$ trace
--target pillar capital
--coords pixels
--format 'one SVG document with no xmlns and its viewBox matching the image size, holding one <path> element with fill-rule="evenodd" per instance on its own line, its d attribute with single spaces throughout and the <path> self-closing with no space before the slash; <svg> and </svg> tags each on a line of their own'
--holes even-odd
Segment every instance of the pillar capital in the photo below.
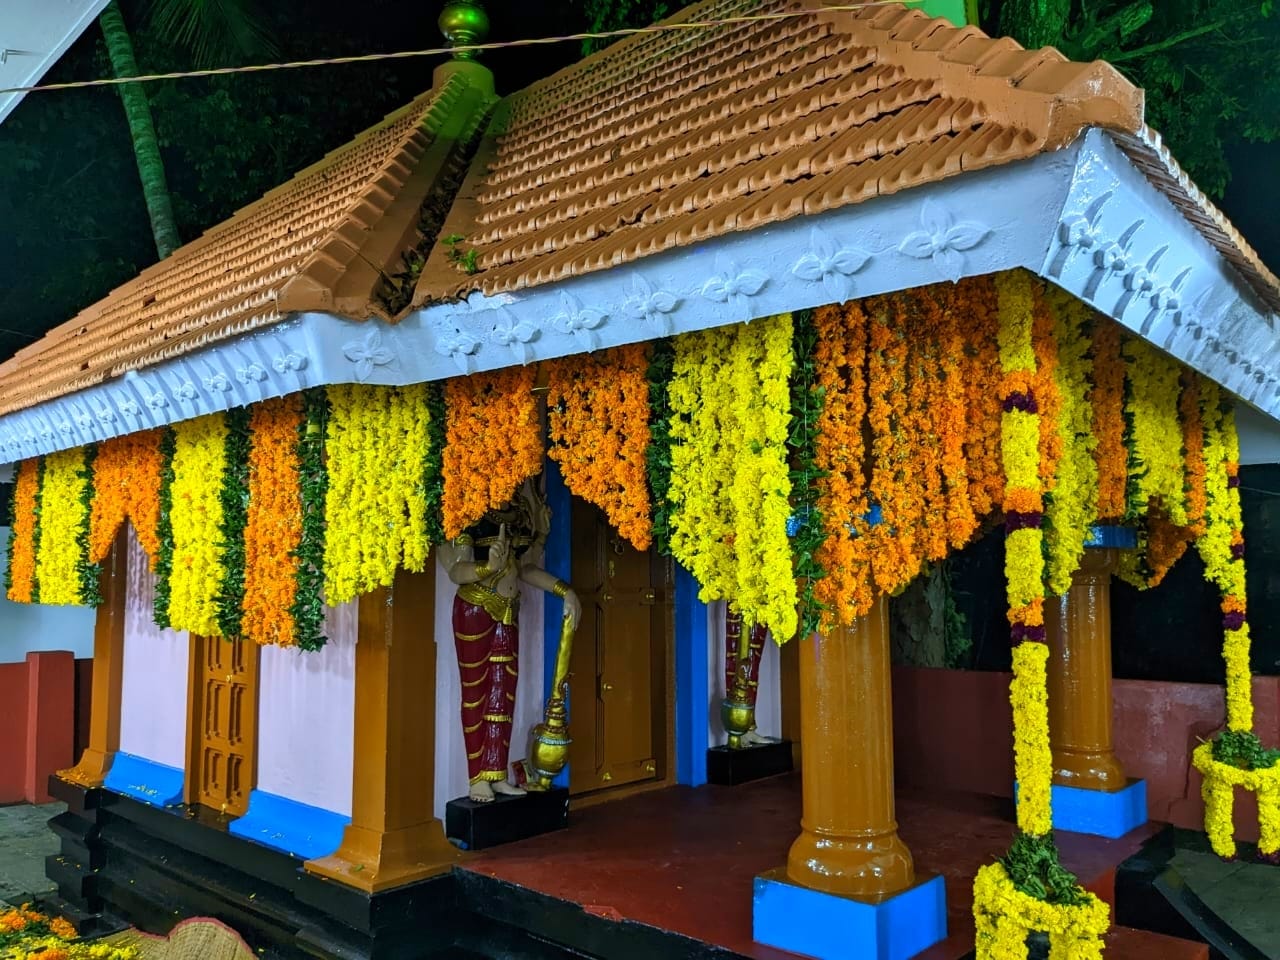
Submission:
<svg viewBox="0 0 1280 960">
<path fill-rule="evenodd" d="M 1109 583 L 1110 578 L 1119 569 L 1119 550 L 1112 548 L 1100 548 L 1086 547 L 1082 556 L 1079 567 L 1072 576 L 1073 583 L 1084 585 L 1098 585 L 1105 581 Z"/>
</svg>

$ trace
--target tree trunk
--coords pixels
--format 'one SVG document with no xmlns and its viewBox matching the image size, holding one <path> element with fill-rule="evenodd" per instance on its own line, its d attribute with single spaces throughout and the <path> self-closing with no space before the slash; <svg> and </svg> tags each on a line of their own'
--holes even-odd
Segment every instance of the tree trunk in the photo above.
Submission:
<svg viewBox="0 0 1280 960">
<path fill-rule="evenodd" d="M 1004 0 L 1000 10 L 999 33 L 1012 37 L 1028 49 L 1035 49 L 1046 46 L 1058 46 L 1062 41 L 1062 32 L 1071 12 L 1071 0 Z"/>
<path fill-rule="evenodd" d="M 175 250 L 180 244 L 151 111 L 144 87 L 140 83 L 118 85 L 130 131 L 144 196 L 159 258 L 163 259 Z M 99 18 L 115 77 L 139 76 L 132 43 L 117 0 L 111 0 Z"/>
</svg>

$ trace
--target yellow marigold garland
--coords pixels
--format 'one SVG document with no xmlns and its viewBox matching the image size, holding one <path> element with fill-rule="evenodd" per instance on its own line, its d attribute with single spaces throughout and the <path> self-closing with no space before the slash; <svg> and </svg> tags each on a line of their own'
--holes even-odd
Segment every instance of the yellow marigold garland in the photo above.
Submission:
<svg viewBox="0 0 1280 960">
<path fill-rule="evenodd" d="M 726 599 L 748 623 L 763 623 L 781 643 L 792 636 L 797 628 L 795 582 L 786 530 L 791 488 L 786 446 L 790 408 L 789 377 L 792 365 L 792 322 L 789 314 L 750 324 L 704 331 L 677 338 L 670 386 L 672 482 L 668 497 L 673 506 L 671 552 L 698 579 L 703 600 Z"/>
<path fill-rule="evenodd" d="M 1187 525 L 1186 501 L 1186 472 L 1182 449 L 1182 428 L 1179 418 L 1179 390 L 1180 372 L 1178 364 L 1145 341 L 1135 337 L 1125 339 L 1124 353 L 1128 363 L 1129 388 L 1125 408 L 1132 423 L 1134 463 L 1130 464 L 1130 474 L 1140 503 L 1146 507 L 1156 500 L 1163 506 L 1171 522 L 1179 526 Z"/>
<path fill-rule="evenodd" d="M 55 605 L 88 605 L 95 601 L 85 595 L 84 567 L 87 558 L 92 471 L 91 464 L 92 448 L 79 447 L 54 453 L 46 457 L 41 493 L 40 526 L 36 579 L 39 584 L 39 599 L 41 603 Z"/>
<path fill-rule="evenodd" d="M 1086 333 L 1090 311 L 1079 301 L 1062 292 L 1051 292 L 1045 297 L 1053 320 L 1052 335 L 1057 344 L 1057 362 L 1053 371 L 1059 408 L 1056 424 L 1050 428 L 1056 432 L 1060 451 L 1053 489 L 1045 504 L 1046 583 L 1049 591 L 1057 595 L 1065 594 L 1070 587 L 1072 574 L 1079 567 L 1089 526 L 1095 521 L 1098 510 L 1098 474 L 1094 457 L 1096 442 L 1092 429 L 1093 411 L 1088 395 L 1092 365 L 1088 355 L 1090 343 Z"/>
<path fill-rule="evenodd" d="M 331 409 L 327 424 L 328 486 L 326 494 L 325 591 L 327 604 L 335 606 L 380 587 L 391 586 L 398 566 L 415 571 L 424 570 L 430 546 L 427 533 L 426 455 L 429 439 L 429 413 L 426 384 L 398 387 L 345 384 L 327 388 Z"/>
<path fill-rule="evenodd" d="M 301 393 L 255 404 L 250 414 L 251 443 L 249 465 L 249 503 L 245 531 L 245 579 L 241 635 L 260 644 L 294 645 L 295 627 L 292 611 L 298 588 L 299 557 L 296 552 L 302 540 L 302 494 L 300 484 L 299 429 L 303 416 Z"/>
<path fill-rule="evenodd" d="M 646 455 L 650 440 L 648 363 L 644 344 L 635 344 L 591 355 L 568 357 L 551 364 L 547 404 L 549 413 L 549 456 L 559 463 L 568 490 L 602 509 L 615 529 L 639 550 L 647 550 L 652 541 L 651 505 L 646 474 Z"/>
<path fill-rule="evenodd" d="M 173 426 L 174 444 L 172 471 L 170 521 L 173 541 L 172 568 L 169 579 L 168 625 L 173 629 L 208 636 L 219 636 L 217 601 L 225 574 L 221 495 L 226 462 L 226 443 L 228 432 L 225 415 L 217 413 L 178 423 Z"/>
<path fill-rule="evenodd" d="M 37 508 L 40 486 L 40 459 L 34 458 L 23 461 L 18 467 L 11 508 L 12 520 L 6 576 L 7 598 L 12 601 L 22 603 L 34 603 L 36 594 L 36 563 Z"/>
<path fill-rule="evenodd" d="M 1050 955 L 1055 960 L 1100 960 L 1104 946 L 1102 938 L 1110 926 L 1110 907 L 1093 894 L 1087 894 L 1078 905 L 1051 904 L 1023 893 L 1016 888 L 1002 863 L 992 863 L 980 868 L 974 883 L 974 907 L 976 960 L 1024 960 L 1028 956 L 1026 941 L 1029 934 L 1036 931 L 1049 933 Z"/>
<path fill-rule="evenodd" d="M 147 430 L 107 440 L 99 445 L 94 467 L 95 493 L 90 523 L 90 562 L 99 562 L 107 556 L 121 524 L 126 520 L 131 521 L 139 542 L 154 566 L 159 550 L 159 493 L 163 460 L 160 449 L 162 430 Z"/>
<path fill-rule="evenodd" d="M 533 394 L 535 371 L 533 366 L 520 366 L 448 380 L 444 388 L 447 408 L 447 440 L 443 455 L 443 515 L 445 536 L 451 539 L 482 518 L 487 511 L 505 506 L 511 501 L 522 483 L 542 470 L 543 449 L 536 398 Z"/>
</svg>

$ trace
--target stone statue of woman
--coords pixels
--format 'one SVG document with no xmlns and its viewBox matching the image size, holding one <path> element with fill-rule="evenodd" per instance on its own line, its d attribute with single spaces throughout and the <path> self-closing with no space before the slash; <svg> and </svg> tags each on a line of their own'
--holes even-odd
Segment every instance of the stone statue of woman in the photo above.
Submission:
<svg viewBox="0 0 1280 960">
<path fill-rule="evenodd" d="M 581 604 L 571 587 L 542 568 L 544 543 L 550 528 L 550 511 L 531 480 L 527 480 L 509 507 L 488 513 L 482 521 L 440 549 L 440 556 L 451 581 L 457 585 L 452 620 L 461 684 L 463 734 L 466 746 L 471 800 L 490 803 L 496 795 L 522 796 L 526 792 L 506 779 L 518 676 L 518 613 L 521 581 L 563 598 L 565 616 L 575 627 L 580 618 Z M 485 549 L 485 560 L 476 559 L 477 548 Z"/>
</svg>

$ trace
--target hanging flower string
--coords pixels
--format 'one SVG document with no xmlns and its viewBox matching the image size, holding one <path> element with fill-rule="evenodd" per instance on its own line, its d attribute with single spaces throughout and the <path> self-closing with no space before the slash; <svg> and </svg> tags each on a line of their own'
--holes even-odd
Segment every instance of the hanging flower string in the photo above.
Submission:
<svg viewBox="0 0 1280 960">
<path fill-rule="evenodd" d="M 533 393 L 535 369 L 529 365 L 451 379 L 446 382 L 447 440 L 443 456 L 443 516 L 445 536 L 451 540 L 482 518 L 486 512 L 509 504 L 523 481 L 541 472 L 543 451 L 536 398 Z"/>
<path fill-rule="evenodd" d="M 1126 511 L 1126 489 L 1129 473 L 1124 406 L 1125 402 L 1125 361 L 1122 352 L 1120 327 L 1107 320 L 1099 320 L 1094 326 L 1092 340 L 1093 389 L 1091 396 L 1093 430 L 1096 441 L 1095 454 L 1098 476 L 1098 519 L 1100 523 L 1113 524 L 1123 521 Z"/>
<path fill-rule="evenodd" d="M 818 381 L 816 366 L 818 335 L 813 312 L 806 310 L 793 315 L 793 354 L 795 367 L 791 380 L 791 411 L 788 444 L 793 452 L 792 488 L 793 522 L 791 533 L 795 576 L 799 585 L 799 637 L 809 637 L 820 627 L 830 608 L 818 597 L 818 586 L 826 574 L 818 559 L 827 540 L 824 516 L 819 504 L 819 483 L 828 476 L 818 465 L 819 424 L 823 416 L 824 392 Z"/>
<path fill-rule="evenodd" d="M 299 431 L 303 418 L 301 393 L 256 404 L 251 413 L 247 513 L 244 531 L 244 592 L 240 635 L 259 644 L 294 645 L 297 628 L 292 612 L 297 599 L 303 520 Z"/>
<path fill-rule="evenodd" d="M 1013 677 L 1010 694 L 1013 711 L 1018 835 L 1001 861 L 981 867 L 973 884 L 977 960 L 1012 960 L 1027 957 L 1026 938 L 1032 930 L 1049 933 L 1051 954 L 1085 960 L 1100 958 L 1110 913 L 1106 904 L 1080 887 L 1076 878 L 1061 866 L 1053 839 L 1050 789 L 1053 768 L 1048 725 L 1046 666 L 1048 657 L 1043 620 L 1044 577 L 1042 488 L 1043 458 L 1054 446 L 1043 442 L 1042 431 L 1057 426 L 1041 417 L 1038 392 L 1049 380 L 1042 364 L 1056 364 L 1057 356 L 1036 347 L 1038 293 L 1027 273 L 1017 271 L 996 277 L 999 305 L 999 359 L 1003 380 L 1002 453 L 1005 475 L 1006 580 L 1013 649 Z"/>
<path fill-rule="evenodd" d="M 649 427 L 650 441 L 646 451 L 646 472 L 653 512 L 652 528 L 655 547 L 661 554 L 670 556 L 671 531 L 670 526 L 671 504 L 668 496 L 671 484 L 671 412 L 669 390 L 675 356 L 672 340 L 668 338 L 652 342 L 646 374 L 649 390 Z"/>
<path fill-rule="evenodd" d="M 323 597 L 326 543 L 325 514 L 328 484 L 328 474 L 324 452 L 324 442 L 329 414 L 329 402 L 324 388 L 314 388 L 302 394 L 302 416 L 297 428 L 297 444 L 301 514 L 299 526 L 299 542 L 296 549 L 297 567 L 295 597 L 289 612 L 293 622 L 295 643 L 303 650 L 319 650 L 327 640 L 323 633 L 325 618 Z"/>
<path fill-rule="evenodd" d="M 558 462 L 566 485 L 572 493 L 601 508 L 614 528 L 638 550 L 647 550 L 652 540 L 651 508 L 645 461 L 650 440 L 650 403 L 645 346 L 639 343 L 591 355 L 569 357 L 551 364 L 548 396 L 550 457 Z"/>
<path fill-rule="evenodd" d="M 22 603 L 37 603 L 36 576 L 36 546 L 39 536 L 39 497 L 42 462 L 39 458 L 24 460 L 18 467 L 15 486 L 12 494 L 10 532 L 8 548 L 8 565 L 6 569 L 4 586 L 9 600 Z"/>
<path fill-rule="evenodd" d="M 1233 806 L 1235 787 L 1243 787 L 1257 795 L 1259 820 L 1258 854 L 1263 858 L 1280 863 L 1280 750 L 1265 747 L 1253 729 L 1249 626 L 1247 620 L 1244 551 L 1239 490 L 1239 449 L 1233 411 L 1224 405 L 1218 385 L 1206 380 L 1201 383 L 1201 403 L 1206 473 L 1205 531 L 1196 544 L 1205 566 L 1205 577 L 1220 589 L 1224 636 L 1223 653 L 1226 666 L 1226 730 L 1194 750 L 1193 763 L 1203 776 L 1202 795 L 1205 802 L 1206 831 L 1215 852 L 1228 859 L 1235 856 Z"/>
<path fill-rule="evenodd" d="M 427 393 L 424 384 L 406 387 L 339 385 L 327 389 L 332 411 L 328 419 L 327 454 L 325 592 L 328 605 L 337 605 L 377 588 L 391 586 L 398 566 L 415 571 L 424 570 L 429 550 L 424 452 L 429 441 Z"/>
<path fill-rule="evenodd" d="M 40 603 L 60 605 L 95 605 L 97 601 L 97 568 L 88 562 L 88 545 L 89 519 L 93 495 L 92 468 L 96 447 L 88 446 L 54 453 L 45 458 L 41 492 L 40 523 L 36 578 L 39 585 Z"/>
<path fill-rule="evenodd" d="M 140 544 L 150 559 L 153 569 L 159 552 L 158 532 L 160 505 L 159 491 L 163 464 L 160 448 L 163 431 L 156 429 L 114 438 L 100 443 L 94 465 L 94 483 L 95 493 L 90 521 L 89 560 L 95 563 L 102 561 L 110 551 L 121 525 L 127 520 L 131 522 Z"/>
<path fill-rule="evenodd" d="M 175 630 L 184 630 L 204 636 L 222 636 L 219 620 L 219 598 L 226 572 L 227 545 L 225 540 L 223 486 L 228 465 L 227 446 L 229 432 L 227 415 L 218 413 L 175 424 L 173 428 L 172 480 L 169 485 L 170 498 L 169 521 L 172 531 L 172 568 L 169 576 L 168 625 Z"/>
</svg>

